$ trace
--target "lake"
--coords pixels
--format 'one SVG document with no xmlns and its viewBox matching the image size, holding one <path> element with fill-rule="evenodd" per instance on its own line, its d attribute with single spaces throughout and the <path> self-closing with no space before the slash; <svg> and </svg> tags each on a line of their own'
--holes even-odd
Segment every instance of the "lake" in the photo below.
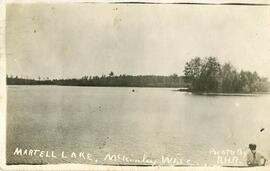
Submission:
<svg viewBox="0 0 270 171">
<path fill-rule="evenodd" d="M 119 87 L 80 87 L 58 86 L 8 86 L 7 117 L 7 164 L 39 164 L 72 163 L 95 164 L 128 165 L 188 165 L 211 166 L 217 165 L 226 166 L 241 166 L 246 165 L 245 156 L 248 151 L 248 143 L 257 143 L 257 150 L 270 160 L 270 129 L 269 125 L 270 121 L 269 110 L 270 95 L 244 96 L 210 96 L 196 95 L 185 92 L 177 92 L 170 88 L 141 88 Z"/>
</svg>

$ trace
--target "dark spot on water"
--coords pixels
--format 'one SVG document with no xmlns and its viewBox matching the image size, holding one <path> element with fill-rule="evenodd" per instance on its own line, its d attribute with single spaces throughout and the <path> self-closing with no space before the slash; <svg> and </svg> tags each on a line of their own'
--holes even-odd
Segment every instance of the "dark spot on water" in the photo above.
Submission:
<svg viewBox="0 0 270 171">
<path fill-rule="evenodd" d="M 107 142 L 106 142 L 108 138 L 109 140 L 109 137 L 107 137 L 107 139 L 101 144 L 102 145 L 97 148 L 101 149 L 104 148 L 106 146 Z"/>
<path fill-rule="evenodd" d="M 36 30 L 34 30 L 34 33 L 36 33 Z"/>
<path fill-rule="evenodd" d="M 262 128 L 261 127 L 260 132 L 262 132 L 266 129 Z"/>
</svg>

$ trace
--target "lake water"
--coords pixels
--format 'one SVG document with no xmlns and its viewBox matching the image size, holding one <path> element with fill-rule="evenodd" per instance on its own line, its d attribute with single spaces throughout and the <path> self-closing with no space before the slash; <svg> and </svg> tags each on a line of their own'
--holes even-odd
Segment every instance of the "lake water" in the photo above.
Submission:
<svg viewBox="0 0 270 171">
<path fill-rule="evenodd" d="M 269 109 L 270 95 L 246 96 L 209 96 L 195 95 L 190 93 L 173 91 L 168 88 L 131 88 L 109 87 L 76 87 L 54 86 L 8 86 L 7 121 L 7 164 L 14 164 L 78 163 L 93 164 L 134 165 L 195 165 L 206 166 L 221 165 L 240 166 L 245 165 L 245 157 L 249 143 L 256 143 L 258 151 L 270 160 L 270 148 L 269 144 L 270 136 L 270 116 Z M 24 155 L 14 154 L 15 149 L 28 150 Z M 30 150 L 42 150 L 46 155 L 40 155 L 39 152 L 29 154 Z M 264 132 L 259 130 L 264 127 Z M 165 161 L 171 159 L 169 163 Z"/>
</svg>

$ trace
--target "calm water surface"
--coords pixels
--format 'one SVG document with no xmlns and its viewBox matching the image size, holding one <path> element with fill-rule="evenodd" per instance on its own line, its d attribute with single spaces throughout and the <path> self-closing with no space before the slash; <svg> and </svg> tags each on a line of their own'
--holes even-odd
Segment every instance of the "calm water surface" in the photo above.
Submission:
<svg viewBox="0 0 270 171">
<path fill-rule="evenodd" d="M 7 125 L 7 160 L 8 164 L 29 163 L 36 163 L 40 164 L 51 163 L 72 163 L 128 165 L 149 164 L 143 158 L 150 160 L 156 160 L 158 164 L 163 165 L 165 157 L 176 159 L 175 165 L 235 165 L 245 165 L 245 156 L 248 144 L 252 142 L 258 144 L 258 150 L 270 160 L 270 148 L 269 144 L 270 136 L 270 115 L 269 111 L 270 95 L 248 96 L 203 96 L 182 92 L 176 92 L 166 88 L 135 88 L 103 87 L 75 87 L 53 86 L 8 86 Z M 35 149 L 47 151 L 51 154 L 52 150 L 57 158 L 25 155 L 12 155 L 17 147 L 24 149 Z M 79 152 L 90 153 L 92 161 L 78 156 Z M 119 159 L 108 161 L 108 153 L 111 156 L 119 154 Z M 138 161 L 126 160 L 125 156 Z M 70 157 L 72 152 L 76 153 L 76 157 Z M 63 150 L 67 158 L 61 157 Z M 227 154 L 228 150 L 236 154 Z M 265 130 L 260 132 L 261 127 Z"/>
</svg>

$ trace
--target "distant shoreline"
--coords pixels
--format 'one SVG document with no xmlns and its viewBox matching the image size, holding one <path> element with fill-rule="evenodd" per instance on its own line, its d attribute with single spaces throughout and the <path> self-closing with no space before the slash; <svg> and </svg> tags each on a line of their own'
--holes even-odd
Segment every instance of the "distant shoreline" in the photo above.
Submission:
<svg viewBox="0 0 270 171">
<path fill-rule="evenodd" d="M 110 85 L 106 86 L 104 85 L 100 86 L 90 85 L 92 86 L 84 85 L 65 85 L 49 84 L 37 84 L 33 85 L 27 84 L 6 84 L 6 86 L 58 86 L 62 87 L 60 86 L 67 87 L 104 87 L 108 88 L 106 87 L 118 88 L 116 87 L 123 88 L 164 88 L 177 89 L 177 90 L 172 90 L 174 91 L 178 91 L 178 89 L 176 88 L 180 88 L 178 87 L 168 87 L 152 86 L 112 86 Z"/>
<path fill-rule="evenodd" d="M 198 92 L 189 90 L 187 87 L 180 87 L 182 88 L 176 87 L 168 87 L 150 86 L 110 86 L 112 85 L 104 86 L 100 86 L 76 85 L 63 85 L 47 84 L 43 84 L 37 85 L 39 84 L 34 85 L 24 84 L 25 85 L 19 84 L 5 84 L 8 86 L 55 86 L 72 87 L 102 87 L 106 88 L 110 87 L 115 88 L 152 88 L 166 88 L 175 89 L 171 91 L 180 92 L 184 92 L 191 93 L 195 95 L 212 96 L 250 96 L 263 95 L 270 94 L 270 92 L 263 92 L 245 93 L 241 92 L 237 93 L 228 93 L 210 92 Z"/>
<path fill-rule="evenodd" d="M 228 93 L 214 92 L 198 92 L 187 89 L 186 89 L 181 88 L 174 91 L 184 92 L 188 92 L 198 95 L 213 96 L 250 96 L 259 95 L 270 94 L 270 92 L 259 92 L 247 93 L 241 92 L 237 93 L 237 92 L 232 93 Z"/>
<path fill-rule="evenodd" d="M 184 76 L 179 76 L 175 74 L 170 76 L 147 75 L 140 75 L 136 76 L 128 75 L 119 75 L 117 76 L 112 73 L 108 76 L 103 75 L 102 77 L 96 76 L 84 76 L 79 79 L 72 78 L 64 79 L 48 79 L 50 78 L 43 79 L 39 78 L 38 80 L 34 79 L 24 78 L 20 78 L 17 76 L 7 76 L 7 85 L 50 85 L 73 86 L 91 86 L 114 87 L 166 87 L 171 88 L 188 87 L 188 84 L 184 80 Z"/>
</svg>

